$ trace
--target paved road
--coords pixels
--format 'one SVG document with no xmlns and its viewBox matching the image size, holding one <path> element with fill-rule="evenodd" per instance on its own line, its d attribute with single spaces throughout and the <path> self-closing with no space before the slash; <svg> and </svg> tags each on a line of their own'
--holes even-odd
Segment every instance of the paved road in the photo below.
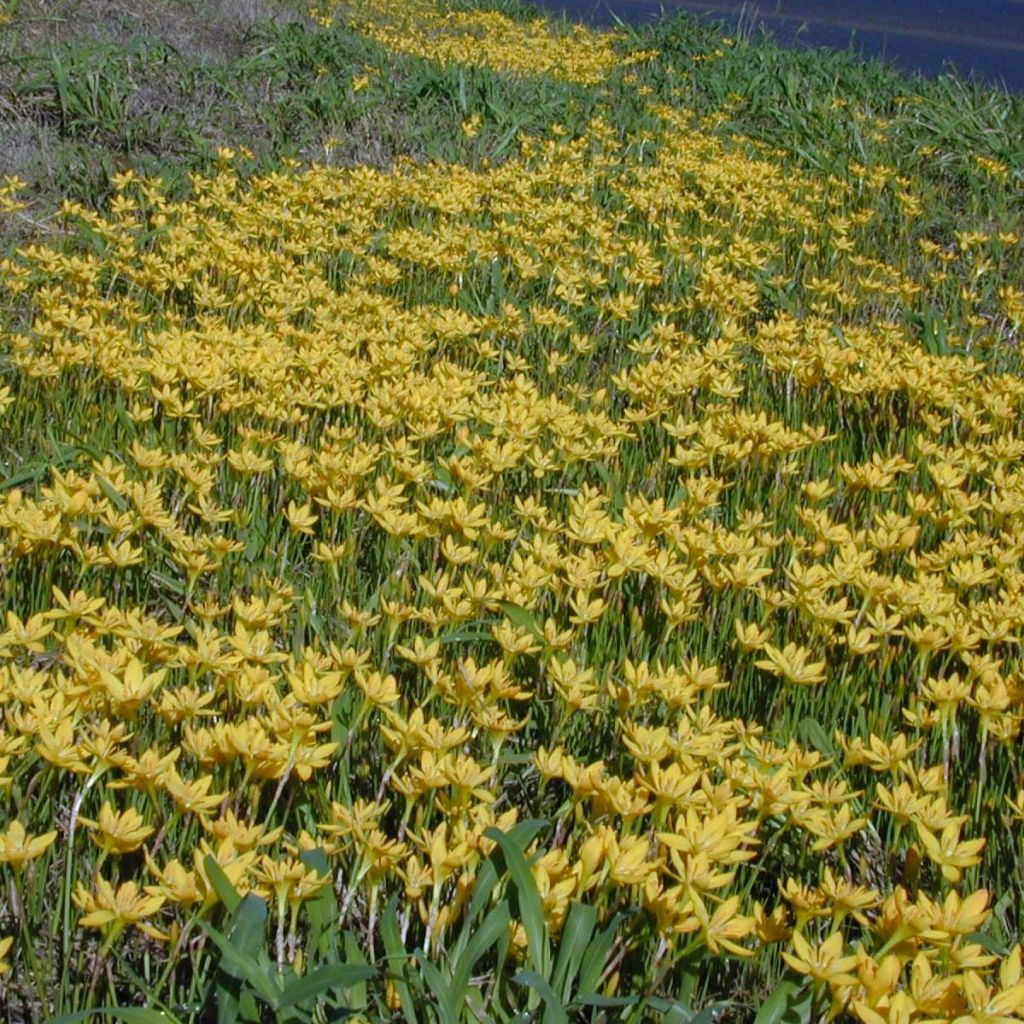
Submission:
<svg viewBox="0 0 1024 1024">
<path fill-rule="evenodd" d="M 588 20 L 607 23 L 617 17 L 627 21 L 642 21 L 679 9 L 708 14 L 736 23 L 740 19 L 765 25 L 782 42 L 800 45 L 843 47 L 850 46 L 864 54 L 883 56 L 908 69 L 936 75 L 953 64 L 961 71 L 1003 85 L 1014 91 L 1024 91 L 1024 0 L 962 0 L 958 3 L 932 0 L 768 0 L 744 3 L 739 0 L 538 0 L 544 5 Z"/>
</svg>

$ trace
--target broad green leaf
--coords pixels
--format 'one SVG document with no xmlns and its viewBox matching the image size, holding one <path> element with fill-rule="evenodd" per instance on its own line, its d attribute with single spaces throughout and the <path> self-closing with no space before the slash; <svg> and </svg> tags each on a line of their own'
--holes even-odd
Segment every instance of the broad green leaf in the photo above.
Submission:
<svg viewBox="0 0 1024 1024">
<path fill-rule="evenodd" d="M 598 919 L 596 908 L 579 902 L 573 902 L 570 907 L 561 933 L 559 947 L 552 980 L 553 987 L 563 1000 L 569 1000 L 572 985 L 579 970 Z"/>
<path fill-rule="evenodd" d="M 280 992 L 271 975 L 261 968 L 256 958 L 233 945 L 232 941 L 206 922 L 199 922 L 221 953 L 220 969 L 230 977 L 247 982 L 258 996 L 271 1007 L 276 1008 Z M 218 999 L 222 992 L 231 998 L 235 995 L 225 987 L 218 986 Z"/>
<path fill-rule="evenodd" d="M 449 990 L 449 1002 L 445 1009 L 452 1020 L 456 1019 L 461 1005 L 465 1000 L 471 974 L 478 961 L 500 940 L 501 936 L 508 933 L 511 917 L 507 901 L 503 900 L 487 915 L 458 959 L 451 980 Z"/>
<path fill-rule="evenodd" d="M 575 1001 L 583 1005 L 607 1008 L 622 1008 L 635 1005 L 640 1001 L 640 996 L 625 996 L 615 997 L 593 992 L 587 992 L 577 996 Z"/>
<path fill-rule="evenodd" d="M 229 913 L 234 913 L 243 899 L 232 884 L 215 858 L 208 854 L 203 862 L 208 877 L 217 895 Z"/>
<path fill-rule="evenodd" d="M 614 941 L 617 930 L 623 918 L 622 914 L 616 914 L 590 943 L 584 955 L 578 986 L 581 992 L 593 992 L 597 989 L 609 951 Z"/>
<path fill-rule="evenodd" d="M 251 893 L 246 895 L 231 916 L 228 937 L 233 947 L 244 954 L 254 957 L 265 948 L 265 926 L 268 914 L 267 903 L 261 898 Z"/>
<path fill-rule="evenodd" d="M 344 936 L 345 959 L 348 964 L 366 966 L 367 962 L 356 936 L 350 931 L 345 931 Z M 347 1000 L 352 1009 L 362 1010 L 366 1008 L 368 1000 L 367 986 L 364 978 L 349 987 L 350 995 Z"/>
<path fill-rule="evenodd" d="M 120 513 L 127 510 L 129 506 L 128 502 L 112 484 L 102 477 L 98 477 L 97 482 L 100 489 L 107 498 L 117 509 Z"/>
<path fill-rule="evenodd" d="M 448 468 L 439 464 L 433 465 L 434 478 L 432 484 L 439 489 L 447 492 L 452 493 L 456 490 L 455 480 Z"/>
<path fill-rule="evenodd" d="M 834 760 L 837 755 L 836 747 L 821 724 L 815 719 L 811 717 L 806 717 L 798 724 L 798 733 L 805 746 L 811 746 L 824 756 Z"/>
<path fill-rule="evenodd" d="M 333 885 L 327 884 L 310 900 L 302 905 L 310 928 L 307 937 L 307 947 L 311 954 L 325 955 L 334 948 L 338 915 L 337 897 Z M 322 876 L 331 876 L 331 869 L 325 853 L 321 848 L 303 851 L 299 856 L 302 863 Z"/>
<path fill-rule="evenodd" d="M 485 832 L 485 836 L 498 844 L 504 856 L 506 866 L 517 894 L 519 915 L 526 933 L 530 961 L 535 970 L 543 976 L 547 973 L 549 954 L 546 924 L 544 918 L 541 898 L 531 871 L 524 855 L 526 842 L 518 843 L 511 832 L 506 834 L 491 825 Z"/>
<path fill-rule="evenodd" d="M 1004 943 L 1001 942 L 992 936 L 980 931 L 976 931 L 967 935 L 964 942 L 971 943 L 975 943 L 983 947 L 987 952 L 1000 957 L 1005 957 L 1009 951 Z"/>
<path fill-rule="evenodd" d="M 85 1010 L 47 1019 L 46 1024 L 75 1024 L 98 1017 L 119 1021 L 125 1024 L 180 1024 L 179 1019 L 164 1012 L 142 1007 L 100 1007 L 100 1008 Z"/>
<path fill-rule="evenodd" d="M 346 990 L 377 976 L 377 970 L 365 964 L 332 964 L 320 968 L 288 985 L 281 993 L 277 1002 L 278 1009 L 301 1006 L 315 996 L 328 991 Z"/>
<path fill-rule="evenodd" d="M 711 1004 L 695 1012 L 689 1005 L 679 1000 L 672 1000 L 655 997 L 649 997 L 646 1001 L 646 1005 L 663 1014 L 662 1024 L 713 1024 L 726 1011 L 734 1007 L 735 1003 L 731 1001 L 720 1001 Z"/>
<path fill-rule="evenodd" d="M 810 986 L 804 979 L 794 976 L 783 978 L 758 1010 L 753 1024 L 808 1024 L 811 1014 L 812 992 Z"/>
<path fill-rule="evenodd" d="M 506 618 L 518 629 L 525 630 L 531 633 L 537 639 L 543 642 L 544 636 L 543 631 L 532 614 L 520 605 L 506 601 L 499 601 L 498 604 Z"/>
<path fill-rule="evenodd" d="M 668 1006 L 664 1013 L 661 1024 L 691 1024 L 694 1015 L 692 1010 L 681 1003 L 675 1002 Z"/>
<path fill-rule="evenodd" d="M 420 964 L 420 970 L 423 978 L 436 999 L 442 1024 L 456 1024 L 457 1018 L 448 1017 L 448 1008 L 451 1003 L 451 986 L 434 964 L 427 960 L 423 960 Z"/>
<path fill-rule="evenodd" d="M 729 1011 L 735 1008 L 736 1004 L 735 1001 L 726 1000 L 716 1002 L 704 1007 L 690 1018 L 689 1024 L 714 1024 Z"/>
<path fill-rule="evenodd" d="M 388 965 L 389 976 L 396 989 L 406 1024 L 418 1024 L 418 1019 L 414 1003 L 407 979 L 406 967 L 409 956 L 402 942 L 397 912 L 397 897 L 393 897 L 381 917 L 380 930 Z"/>
<path fill-rule="evenodd" d="M 512 979 L 514 983 L 530 987 L 541 997 L 545 1004 L 544 1020 L 554 1024 L 568 1024 L 569 1020 L 567 1010 L 547 980 L 535 971 L 531 970 L 524 970 L 517 973 Z"/>
<path fill-rule="evenodd" d="M 493 857 L 489 857 L 481 866 L 474 881 L 473 894 L 465 918 L 465 930 L 468 939 L 475 921 L 490 899 L 499 880 L 498 872 Z M 460 946 L 463 937 L 460 933 Z"/>
<path fill-rule="evenodd" d="M 465 919 L 467 929 L 471 930 L 472 924 L 482 911 L 491 897 L 494 887 L 500 881 L 494 853 L 483 862 L 474 884 L 473 893 Z M 524 850 L 533 838 L 545 827 L 546 823 L 538 819 L 527 819 L 516 824 L 506 834 Z M 500 857 L 500 846 L 497 852 Z"/>
</svg>

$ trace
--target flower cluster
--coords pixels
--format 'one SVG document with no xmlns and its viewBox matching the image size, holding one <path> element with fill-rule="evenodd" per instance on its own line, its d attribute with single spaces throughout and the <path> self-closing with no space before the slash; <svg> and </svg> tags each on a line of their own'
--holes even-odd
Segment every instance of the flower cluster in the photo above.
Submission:
<svg viewBox="0 0 1024 1024">
<path fill-rule="evenodd" d="M 155 181 L 123 173 L 104 212 L 66 203 L 67 241 L 26 246 L 0 267 L 12 303 L 0 337 L 11 367 L 0 403 L 25 456 L 0 495 L 0 588 L 7 614 L 0 637 L 0 865 L 16 887 L 34 872 L 71 878 L 78 925 L 110 947 L 137 931 L 179 956 L 191 919 L 216 907 L 210 856 L 239 891 L 262 894 L 278 917 L 278 958 L 301 965 L 304 904 L 334 885 L 344 923 L 361 925 L 372 952 L 380 907 L 394 896 L 426 952 L 444 947 L 492 845 L 484 831 L 540 816 L 556 827 L 535 844 L 532 868 L 553 933 L 578 899 L 610 919 L 625 906 L 644 908 L 630 948 L 644 964 L 782 960 L 833 1007 L 868 1024 L 946 1020 L 1007 1022 L 1024 1008 L 1020 947 L 999 947 L 1016 925 L 1024 708 L 1023 379 L 967 355 L 929 353 L 909 315 L 943 274 L 1005 276 L 1012 239 L 1003 229 L 961 237 L 952 251 L 923 244 L 913 269 L 886 262 L 880 209 L 910 238 L 920 200 L 893 168 L 864 168 L 848 180 L 804 173 L 759 147 L 729 142 L 676 107 L 651 103 L 642 138 L 595 117 L 584 134 L 521 139 L 517 156 L 498 167 L 400 164 L 390 170 L 287 167 L 256 177 L 225 165 L 176 201 Z M 445 60 L 596 81 L 616 58 L 608 38 L 580 30 L 570 43 L 492 15 L 432 14 L 428 26 L 451 42 Z M 427 8 L 379 1 L 366 6 L 364 30 L 391 47 L 433 54 L 437 42 L 408 28 Z M 968 340 L 996 329 L 967 298 L 951 331 Z M 1005 324 L 1019 323 L 1020 293 L 1004 284 Z M 524 952 L 526 932 L 514 922 L 512 952 Z M 73 809 L 43 822 L 35 808 Z M 302 856 L 323 851 L 326 872 Z"/>
</svg>

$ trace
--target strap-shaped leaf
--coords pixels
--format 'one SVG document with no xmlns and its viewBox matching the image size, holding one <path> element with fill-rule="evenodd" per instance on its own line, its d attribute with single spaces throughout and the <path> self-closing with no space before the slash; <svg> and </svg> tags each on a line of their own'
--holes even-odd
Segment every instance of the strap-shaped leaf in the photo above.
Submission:
<svg viewBox="0 0 1024 1024">
<path fill-rule="evenodd" d="M 563 1000 L 569 1000 L 571 988 L 582 963 L 598 919 L 597 910 L 591 906 L 578 902 L 573 902 L 570 906 L 561 934 L 559 948 L 552 979 L 553 987 Z"/>
<path fill-rule="evenodd" d="M 458 1018 L 460 1008 L 464 1001 L 473 969 L 479 961 L 508 931 L 511 917 L 507 901 L 502 900 L 487 916 L 476 931 L 463 953 L 456 963 L 449 990 L 449 1001 L 446 1011 L 450 1019 L 454 1020 Z"/>
<path fill-rule="evenodd" d="M 272 976 L 260 968 L 259 964 L 251 954 L 238 948 L 224 935 L 206 922 L 199 922 L 221 953 L 220 968 L 231 977 L 246 981 L 265 1003 L 276 1009 L 281 991 L 274 982 Z"/>
<path fill-rule="evenodd" d="M 368 965 L 354 964 L 332 964 L 320 968 L 288 985 L 280 995 L 277 1002 L 278 1009 L 293 1007 L 300 1007 L 309 1000 L 327 991 L 346 990 L 377 976 L 377 971 Z"/>
<path fill-rule="evenodd" d="M 579 991 L 593 993 L 597 989 L 609 952 L 614 941 L 617 930 L 623 918 L 623 914 L 616 914 L 590 943 L 586 951 L 580 972 L 579 983 Z"/>
<path fill-rule="evenodd" d="M 538 640 L 543 641 L 544 637 L 543 631 L 531 613 L 521 606 L 515 603 L 506 601 L 499 601 L 498 604 L 502 612 L 516 629 L 528 631 Z"/>
<path fill-rule="evenodd" d="M 307 944 L 311 959 L 318 953 L 323 954 L 334 949 L 336 945 L 336 924 L 339 912 L 336 894 L 333 885 L 327 884 L 311 899 L 306 901 L 303 906 L 309 925 Z M 328 877 L 332 874 L 330 864 L 324 851 L 318 847 L 314 849 L 302 851 L 299 856 L 302 863 L 323 877 Z M 322 944 L 328 946 L 326 950 L 320 948 Z"/>
<path fill-rule="evenodd" d="M 394 985 L 407 1024 L 419 1024 L 414 1001 L 407 979 L 406 967 L 409 956 L 402 942 L 397 912 L 397 895 L 390 900 L 381 917 L 380 930 L 388 965 L 388 977 Z"/>
<path fill-rule="evenodd" d="M 533 970 L 524 970 L 517 973 L 511 980 L 515 983 L 530 987 L 541 997 L 545 1004 L 545 1019 L 554 1024 L 568 1024 L 569 1018 L 565 1007 L 546 979 Z"/>
<path fill-rule="evenodd" d="M 793 976 L 783 978 L 758 1010 L 753 1024 L 807 1024 L 811 1016 L 813 990 L 805 979 Z"/>
<path fill-rule="evenodd" d="M 598 993 L 591 992 L 578 995 L 576 1001 L 583 1005 L 610 1008 L 621 1008 L 635 1005 L 640 1002 L 641 996 L 608 996 Z"/>
<path fill-rule="evenodd" d="M 229 913 L 233 913 L 241 902 L 242 898 L 221 867 L 217 860 L 209 853 L 204 859 L 204 867 L 207 875 L 218 897 Z"/>
<path fill-rule="evenodd" d="M 506 866 L 517 894 L 519 915 L 526 933 L 529 956 L 532 967 L 543 976 L 548 972 L 549 951 L 541 898 L 535 881 L 524 854 L 525 843 L 518 843 L 511 833 L 504 833 L 492 826 L 485 831 L 485 836 L 498 844 L 504 856 Z"/>
<path fill-rule="evenodd" d="M 441 1024 L 456 1024 L 456 1018 L 450 1017 L 448 1009 L 451 1003 L 451 986 L 434 964 L 426 960 L 422 960 L 420 967 L 422 975 L 437 1002 L 440 1013 Z"/>
<path fill-rule="evenodd" d="M 119 1021 L 123 1024 L 180 1024 L 178 1018 L 164 1012 L 142 1007 L 100 1007 L 50 1018 L 45 1024 L 75 1024 L 98 1017 Z"/>
<path fill-rule="evenodd" d="M 659 997 L 649 997 L 645 1000 L 645 1004 L 663 1015 L 661 1024 L 714 1024 L 720 1015 L 736 1006 L 735 1001 L 719 1001 L 708 1005 L 695 1012 L 687 1003 L 677 1000 L 672 1000 Z"/>
<path fill-rule="evenodd" d="M 477 919 L 486 907 L 500 878 L 496 860 L 503 857 L 499 846 L 498 851 L 487 858 L 483 863 L 477 873 L 469 906 L 464 917 L 464 923 L 457 940 L 451 947 L 451 960 L 458 963 L 464 953 L 466 947 L 476 930 Z M 538 819 L 528 819 L 514 825 L 506 834 L 524 850 L 539 831 L 545 827 L 546 822 Z"/>
</svg>

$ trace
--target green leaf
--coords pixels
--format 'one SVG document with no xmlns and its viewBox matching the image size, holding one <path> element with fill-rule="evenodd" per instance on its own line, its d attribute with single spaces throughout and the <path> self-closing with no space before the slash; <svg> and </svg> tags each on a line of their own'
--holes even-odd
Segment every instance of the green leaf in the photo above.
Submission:
<svg viewBox="0 0 1024 1024">
<path fill-rule="evenodd" d="M 508 933 L 511 916 L 507 901 L 503 901 L 493 908 L 475 932 L 464 952 L 456 961 L 457 965 L 451 979 L 448 995 L 448 1002 L 444 1009 L 447 1015 L 453 1020 L 457 1019 L 460 1006 L 464 1004 L 471 974 L 478 961 L 487 953 L 492 946 L 496 946 L 502 936 Z"/>
<path fill-rule="evenodd" d="M 808 1024 L 811 1016 L 811 1011 L 813 991 L 807 981 L 794 975 L 783 978 L 759 1009 L 754 1019 L 754 1024 Z"/>
<path fill-rule="evenodd" d="M 694 1015 L 691 1009 L 678 1002 L 671 1002 L 663 1012 L 662 1024 L 690 1024 Z"/>
<path fill-rule="evenodd" d="M 204 860 L 204 864 L 207 875 L 217 895 L 229 913 L 234 913 L 242 901 L 241 896 L 230 881 L 217 861 L 213 856 L 208 854 Z"/>
<path fill-rule="evenodd" d="M 472 924 L 489 901 L 499 877 L 495 854 L 486 859 L 478 872 L 474 885 L 473 893 L 467 913 L 465 930 L 469 932 L 472 928 Z M 516 824 L 506 834 L 524 850 L 530 842 L 546 825 L 544 821 L 537 819 L 527 819 Z M 462 934 L 460 939 L 455 948 L 462 944 Z M 503 856 L 498 848 L 497 857 Z"/>
<path fill-rule="evenodd" d="M 335 890 L 331 884 L 326 884 L 312 899 L 303 904 L 309 927 L 307 938 L 307 947 L 311 952 L 326 955 L 335 947 L 336 930 L 335 925 L 338 919 L 339 910 Z M 299 855 L 302 863 L 322 876 L 331 876 L 331 869 L 325 851 L 318 848 L 304 851 Z"/>
<path fill-rule="evenodd" d="M 424 959 L 420 964 L 420 970 L 425 981 L 436 999 L 441 1014 L 440 1019 L 444 1024 L 456 1024 L 456 1018 L 452 1018 L 447 1015 L 447 1009 L 451 1001 L 451 986 L 434 964 Z"/>
<path fill-rule="evenodd" d="M 506 601 L 499 601 L 498 604 L 506 618 L 518 629 L 527 631 L 540 641 L 544 641 L 544 633 L 531 613 L 521 606 L 515 603 Z"/>
<path fill-rule="evenodd" d="M 344 936 L 345 959 L 349 964 L 366 966 L 367 962 L 356 937 L 351 931 L 345 931 Z M 366 1008 L 368 1000 L 366 982 L 364 978 L 350 986 L 351 994 L 348 1000 L 351 1008 L 361 1010 Z"/>
<path fill-rule="evenodd" d="M 563 1000 L 568 1000 L 571 988 L 581 965 L 598 919 L 597 910 L 591 906 L 578 902 L 573 902 L 570 906 L 562 932 L 552 980 L 553 987 Z"/>
<path fill-rule="evenodd" d="M 971 943 L 975 943 L 983 947 L 987 952 L 1000 957 L 1006 957 L 1009 951 L 1005 944 L 992 936 L 980 931 L 976 931 L 967 935 L 964 942 Z"/>
<path fill-rule="evenodd" d="M 456 490 L 456 485 L 455 480 L 450 471 L 444 466 L 436 463 L 433 467 L 435 479 L 432 481 L 433 485 L 439 489 L 452 493 Z"/>
<path fill-rule="evenodd" d="M 463 629 L 449 631 L 439 636 L 438 641 L 443 645 L 493 641 L 493 633 L 488 629 L 467 627 Z"/>
<path fill-rule="evenodd" d="M 123 1022 L 123 1024 L 180 1024 L 179 1019 L 167 1013 L 147 1008 L 131 1007 L 101 1007 L 101 1008 L 85 1010 L 56 1017 L 49 1018 L 46 1024 L 74 1024 L 99 1016 Z"/>
<path fill-rule="evenodd" d="M 390 973 L 390 978 L 393 982 L 398 995 L 401 1008 L 407 1024 L 419 1024 L 414 1003 L 407 979 L 406 966 L 409 956 L 402 942 L 397 912 L 397 897 L 393 897 L 381 917 L 380 930 Z"/>
<path fill-rule="evenodd" d="M 720 1001 L 710 1004 L 698 1011 L 694 1011 L 689 1005 L 678 1000 L 673 1000 L 651 997 L 646 1000 L 646 1004 L 664 1015 L 662 1019 L 662 1024 L 714 1024 L 719 1016 L 736 1005 L 733 1001 Z"/>
<path fill-rule="evenodd" d="M 599 984 L 608 954 L 614 941 L 619 925 L 623 919 L 624 914 L 616 914 L 590 943 L 584 955 L 579 981 L 579 990 L 583 992 L 594 992 Z"/>
<path fill-rule="evenodd" d="M 504 833 L 492 826 L 485 831 L 485 836 L 497 843 L 503 853 L 506 865 L 517 894 L 519 916 L 526 933 L 528 950 L 531 964 L 542 976 L 548 973 L 549 950 L 547 940 L 547 932 L 540 895 L 524 854 L 526 842 L 517 842 L 512 833 Z"/>
<path fill-rule="evenodd" d="M 798 724 L 798 734 L 805 747 L 811 746 L 824 756 L 834 760 L 837 756 L 835 745 L 823 727 L 815 718 L 806 717 Z"/>
<path fill-rule="evenodd" d="M 530 987 L 541 997 L 545 1004 L 544 1020 L 549 1021 L 553 1024 L 568 1024 L 569 1019 L 566 1008 L 546 979 L 533 970 L 522 970 L 511 978 L 514 983 Z"/>
<path fill-rule="evenodd" d="M 335 990 L 346 990 L 377 976 L 377 970 L 365 964 L 332 964 L 320 968 L 287 986 L 278 998 L 277 1008 L 282 1009 L 301 1005 L 323 992 Z"/>
<path fill-rule="evenodd" d="M 230 919 L 229 940 L 233 948 L 245 955 L 253 958 L 264 949 L 265 928 L 268 912 L 266 901 L 252 894 L 247 894 L 235 910 Z"/>
<path fill-rule="evenodd" d="M 583 1005 L 610 1008 L 621 1008 L 636 1005 L 640 1000 L 640 996 L 630 996 L 612 997 L 593 992 L 588 992 L 577 996 L 575 1001 Z"/>
<path fill-rule="evenodd" d="M 240 935 L 233 935 L 230 939 L 206 922 L 200 920 L 200 925 L 221 952 L 220 971 L 230 978 L 247 982 L 258 996 L 271 1007 L 276 1008 L 280 992 L 271 974 L 261 968 L 257 960 Z M 232 990 L 232 986 L 218 984 L 218 1021 L 235 1019 L 232 1014 L 237 1008 L 238 993 Z"/>
<path fill-rule="evenodd" d="M 467 942 L 471 933 L 476 919 L 490 899 L 494 889 L 500 879 L 493 857 L 489 857 L 481 866 L 474 882 L 473 894 L 465 918 L 465 924 L 463 929 Z M 464 945 L 462 932 L 453 950 Z"/>
<path fill-rule="evenodd" d="M 107 498 L 117 509 L 120 512 L 125 512 L 129 506 L 127 499 L 108 481 L 102 477 L 98 477 L 97 482 L 100 489 Z"/>
</svg>

